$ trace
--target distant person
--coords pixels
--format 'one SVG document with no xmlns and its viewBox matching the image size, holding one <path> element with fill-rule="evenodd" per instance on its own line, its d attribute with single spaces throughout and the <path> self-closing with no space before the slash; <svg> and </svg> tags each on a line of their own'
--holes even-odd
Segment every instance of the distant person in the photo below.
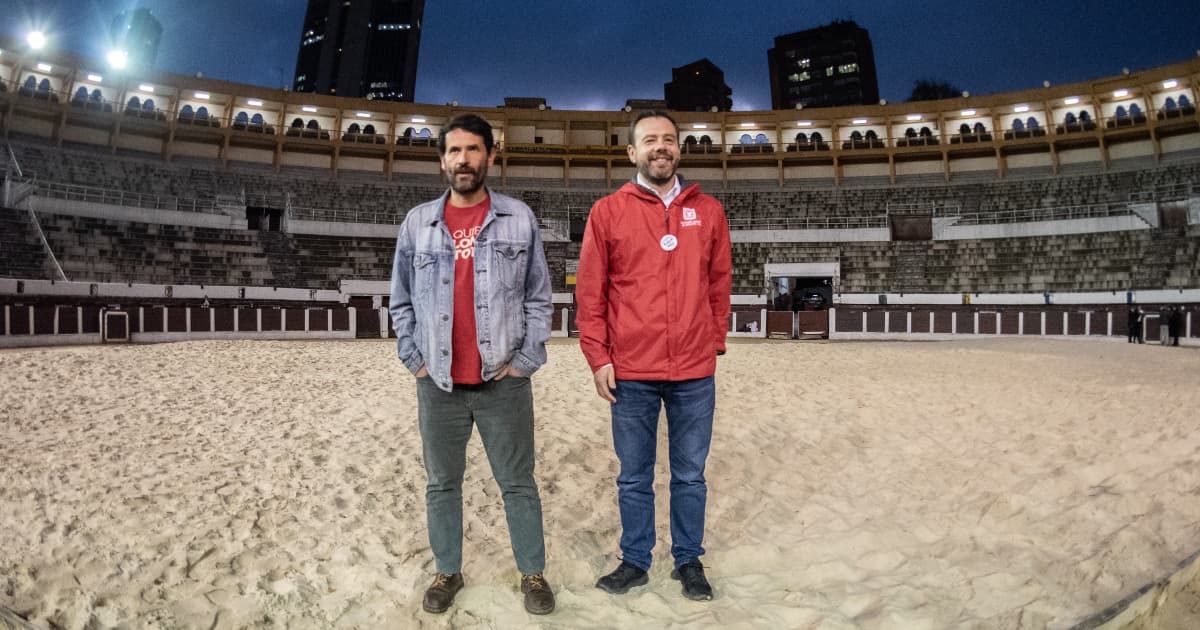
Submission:
<svg viewBox="0 0 1200 630">
<path fill-rule="evenodd" d="M 1178 306 L 1174 306 L 1171 310 L 1168 320 L 1168 332 L 1172 346 L 1179 346 L 1179 336 L 1182 325 L 1182 309 Z"/>
<path fill-rule="evenodd" d="M 1144 343 L 1143 337 L 1144 319 L 1145 314 L 1143 309 L 1137 306 L 1132 312 L 1130 324 L 1134 342 L 1140 344 Z"/>
<path fill-rule="evenodd" d="M 1128 312 L 1127 317 L 1127 321 L 1128 343 L 1137 343 L 1140 336 L 1139 332 L 1141 324 L 1140 323 L 1140 318 L 1137 307 L 1131 307 Z"/>
<path fill-rule="evenodd" d="M 670 526 L 675 579 L 680 580 L 685 598 L 710 601 L 714 595 L 701 563 L 707 492 L 704 472 L 712 434 L 717 356 L 724 353 L 732 277 L 730 234 L 721 203 L 675 173 L 680 159 L 679 129 L 672 117 L 662 110 L 639 113 L 629 129 L 628 156 L 638 169 L 633 180 L 594 204 L 587 222 L 580 257 L 576 295 L 580 346 L 593 373 L 596 394 L 610 403 L 613 440 L 620 467 L 617 483 L 621 530 L 621 564 L 596 582 L 598 588 L 617 595 L 647 583 L 655 539 L 654 471 L 660 410 L 665 406 L 670 457 Z"/>
<path fill-rule="evenodd" d="M 502 491 L 511 546 L 521 578 L 525 609 L 532 614 L 547 614 L 555 608 L 554 594 L 543 576 L 545 558 L 542 508 L 534 474 L 534 416 L 530 376 L 545 363 L 552 311 L 549 275 L 536 217 L 524 203 L 492 191 L 483 184 L 496 155 L 491 125 L 477 115 L 463 114 L 443 124 L 437 139 L 440 162 L 451 189 L 439 198 L 411 209 L 399 230 L 391 282 L 390 311 L 397 337 L 399 359 L 416 377 L 417 412 L 427 479 L 426 496 L 428 532 L 437 574 L 423 596 L 423 610 L 434 614 L 446 611 L 465 582 L 461 573 L 463 526 L 462 490 L 466 449 L 473 427 L 477 427 L 495 479 Z"/>
</svg>

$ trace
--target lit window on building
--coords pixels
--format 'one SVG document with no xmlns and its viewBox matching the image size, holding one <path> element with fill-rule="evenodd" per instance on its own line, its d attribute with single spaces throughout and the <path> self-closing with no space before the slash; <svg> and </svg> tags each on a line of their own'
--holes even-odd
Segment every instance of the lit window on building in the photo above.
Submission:
<svg viewBox="0 0 1200 630">
<path fill-rule="evenodd" d="M 809 72 L 801 72 L 799 73 L 795 73 L 788 76 L 789 81 L 794 82 L 808 81 L 811 78 Z"/>
<path fill-rule="evenodd" d="M 803 58 L 798 61 L 798 66 L 802 68 L 807 68 L 811 66 L 811 62 L 810 58 Z"/>
<path fill-rule="evenodd" d="M 826 68 L 826 76 L 833 76 L 836 69 L 832 66 L 830 66 Z"/>
<path fill-rule="evenodd" d="M 841 64 L 838 68 L 839 73 L 844 74 L 852 73 L 857 72 L 859 68 L 857 63 L 850 63 L 848 64 Z"/>
<path fill-rule="evenodd" d="M 409 30 L 412 28 L 410 24 L 403 23 L 401 24 L 381 24 L 377 26 L 378 30 L 383 31 L 392 31 Z"/>
<path fill-rule="evenodd" d="M 307 37 L 302 41 L 302 45 L 307 46 L 321 41 L 325 38 L 323 34 L 313 35 L 314 36 Z"/>
</svg>

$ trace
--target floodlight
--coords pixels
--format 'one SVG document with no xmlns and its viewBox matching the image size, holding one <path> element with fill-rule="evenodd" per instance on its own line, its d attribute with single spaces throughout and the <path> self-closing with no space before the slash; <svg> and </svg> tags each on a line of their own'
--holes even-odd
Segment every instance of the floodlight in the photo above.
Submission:
<svg viewBox="0 0 1200 630">
<path fill-rule="evenodd" d="M 911 114 L 906 116 L 906 120 L 911 122 L 920 121 L 922 120 L 922 114 Z"/>
<path fill-rule="evenodd" d="M 707 124 L 703 123 L 697 123 L 693 124 L 693 129 L 707 129 Z"/>
<path fill-rule="evenodd" d="M 303 112 L 311 113 L 315 113 L 319 110 L 316 107 L 312 106 L 302 106 L 302 108 L 301 108 Z"/>
<path fill-rule="evenodd" d="M 42 62 L 36 63 L 36 69 L 41 72 L 45 72 L 47 73 L 51 72 L 53 67 L 49 64 Z"/>
<path fill-rule="evenodd" d="M 1178 87 L 1178 81 L 1173 79 L 1164 81 L 1162 85 L 1164 89 L 1170 89 Z"/>
<path fill-rule="evenodd" d="M 248 105 L 252 107 L 262 107 L 264 103 L 260 100 L 256 99 L 249 99 L 247 102 Z"/>
<path fill-rule="evenodd" d="M 1019 105 L 1014 108 L 1014 113 L 1025 113 L 1030 111 L 1030 107 L 1027 105 Z"/>
<path fill-rule="evenodd" d="M 1071 97 L 1064 100 L 1064 104 L 1069 105 L 1074 105 L 1079 103 L 1080 99 L 1077 97 Z"/>
<path fill-rule="evenodd" d="M 863 119 L 862 118 L 858 119 L 854 119 L 852 120 L 852 124 L 864 124 L 868 122 L 867 119 Z"/>
<path fill-rule="evenodd" d="M 964 110 L 960 112 L 960 115 L 965 117 L 974 116 L 977 114 L 977 111 L 973 109 L 968 109 L 970 110 Z"/>
<path fill-rule="evenodd" d="M 110 66 L 116 69 L 122 69 L 127 65 L 128 59 L 128 54 L 122 50 L 112 50 L 107 54 L 106 58 Z"/>
<path fill-rule="evenodd" d="M 86 78 L 90 81 L 99 83 L 103 81 L 103 76 L 96 74 L 88 74 Z"/>
<path fill-rule="evenodd" d="M 36 50 L 42 49 L 46 43 L 46 36 L 40 31 L 34 30 L 27 35 L 26 40 L 31 49 Z"/>
</svg>

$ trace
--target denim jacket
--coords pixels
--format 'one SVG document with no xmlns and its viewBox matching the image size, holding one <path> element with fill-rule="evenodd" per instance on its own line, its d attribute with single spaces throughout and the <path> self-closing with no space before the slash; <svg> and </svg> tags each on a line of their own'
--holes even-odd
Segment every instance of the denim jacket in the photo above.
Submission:
<svg viewBox="0 0 1200 630">
<path fill-rule="evenodd" d="M 477 343 L 482 361 L 482 379 L 491 380 L 509 364 L 523 375 L 529 376 L 546 362 L 545 344 L 550 334 L 552 307 L 549 274 L 536 218 L 529 207 L 516 199 L 489 190 L 490 207 L 475 242 L 474 266 Z M 389 310 L 398 339 L 398 357 L 413 374 L 425 366 L 434 383 L 443 391 L 453 391 L 450 373 L 453 315 L 455 247 L 448 229 L 442 218 L 449 191 L 437 199 L 417 206 L 410 211 L 399 229 L 392 274 Z"/>
</svg>

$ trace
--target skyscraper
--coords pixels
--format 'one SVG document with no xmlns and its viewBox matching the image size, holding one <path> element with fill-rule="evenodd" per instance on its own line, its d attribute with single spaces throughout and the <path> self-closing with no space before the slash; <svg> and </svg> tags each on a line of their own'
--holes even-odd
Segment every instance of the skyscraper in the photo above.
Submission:
<svg viewBox="0 0 1200 630">
<path fill-rule="evenodd" d="M 664 94 L 668 109 L 679 111 L 710 111 L 714 106 L 720 111 L 729 111 L 732 107 L 731 89 L 725 83 L 723 71 L 709 60 L 705 58 L 686 65 L 672 69 L 672 81 L 664 85 Z"/>
<path fill-rule="evenodd" d="M 135 67 L 152 65 L 155 60 L 163 29 L 161 25 L 148 9 L 140 8 L 135 10 L 121 12 L 113 21 L 112 30 L 113 48 L 126 53 L 127 63 Z"/>
<path fill-rule="evenodd" d="M 294 91 L 374 99 L 413 102 L 424 0 L 309 0 L 302 32 L 293 85 Z"/>
<path fill-rule="evenodd" d="M 768 58 L 773 109 L 790 109 L 800 105 L 807 107 L 827 107 L 847 105 L 863 105 L 879 103 L 879 94 L 873 50 L 868 31 L 852 21 L 836 21 L 828 25 L 775 38 L 775 47 L 768 50 Z"/>
</svg>

